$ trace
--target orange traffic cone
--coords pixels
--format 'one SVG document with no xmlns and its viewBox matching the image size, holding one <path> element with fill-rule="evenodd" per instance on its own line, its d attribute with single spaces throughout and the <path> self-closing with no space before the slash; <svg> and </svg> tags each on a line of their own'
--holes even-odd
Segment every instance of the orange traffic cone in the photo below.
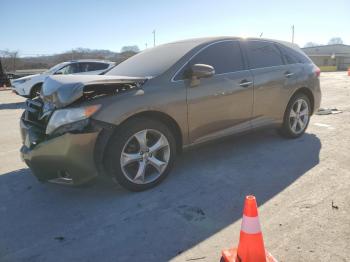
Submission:
<svg viewBox="0 0 350 262">
<path fill-rule="evenodd" d="M 278 262 L 270 253 L 265 250 L 264 245 L 263 238 L 260 226 L 258 215 L 256 200 L 254 196 L 250 195 L 245 198 L 245 202 L 244 206 L 243 217 L 241 226 L 240 237 L 238 248 L 233 248 L 226 250 L 222 250 L 222 261 L 227 262 Z"/>
</svg>

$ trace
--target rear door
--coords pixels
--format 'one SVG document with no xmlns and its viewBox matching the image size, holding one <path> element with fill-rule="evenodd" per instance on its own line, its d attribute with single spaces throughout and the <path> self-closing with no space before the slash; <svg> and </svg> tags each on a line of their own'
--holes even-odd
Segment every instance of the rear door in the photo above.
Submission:
<svg viewBox="0 0 350 262">
<path fill-rule="evenodd" d="M 239 41 L 225 40 L 209 45 L 192 58 L 184 69 L 196 64 L 205 64 L 213 66 L 215 70 L 215 74 L 213 77 L 200 79 L 200 85 L 193 87 L 187 84 L 188 120 L 190 141 L 195 143 L 207 140 L 224 135 L 250 129 L 250 120 L 252 115 L 253 89 L 252 76 L 249 70 L 246 70 L 240 46 Z"/>
<path fill-rule="evenodd" d="M 296 79 L 291 67 L 285 64 L 282 54 L 279 48 L 272 42 L 260 40 L 244 40 L 242 43 L 249 66 L 254 78 L 254 101 L 252 126 L 257 127 L 282 122 L 284 111 L 288 102 L 290 87 L 294 87 L 296 84 Z"/>
<path fill-rule="evenodd" d="M 293 88 L 301 87 L 303 86 L 307 86 L 308 84 L 309 77 L 308 76 L 304 70 L 304 64 L 309 64 L 310 62 L 307 57 L 300 52 L 289 47 L 285 46 L 281 44 L 277 44 L 282 53 L 286 64 L 287 66 L 287 72 L 289 76 L 288 79 L 287 83 L 290 90 L 292 92 L 294 91 Z"/>
</svg>

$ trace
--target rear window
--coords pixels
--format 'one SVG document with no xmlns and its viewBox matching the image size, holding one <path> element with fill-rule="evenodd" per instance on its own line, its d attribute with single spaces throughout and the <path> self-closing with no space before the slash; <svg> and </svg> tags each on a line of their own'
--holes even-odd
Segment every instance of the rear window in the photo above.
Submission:
<svg viewBox="0 0 350 262">
<path fill-rule="evenodd" d="M 281 56 L 281 53 L 273 43 L 260 41 L 248 41 L 244 42 L 246 47 L 248 59 L 249 60 L 250 68 L 254 69 L 255 68 L 261 68 L 275 66 L 283 65 L 284 64 Z"/>
</svg>

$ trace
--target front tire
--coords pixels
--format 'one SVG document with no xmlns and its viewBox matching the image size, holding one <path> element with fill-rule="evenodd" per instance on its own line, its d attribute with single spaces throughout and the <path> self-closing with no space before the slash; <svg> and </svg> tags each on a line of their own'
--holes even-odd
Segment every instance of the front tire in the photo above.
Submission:
<svg viewBox="0 0 350 262">
<path fill-rule="evenodd" d="M 30 98 L 33 99 L 38 96 L 39 96 L 41 91 L 42 85 L 42 83 L 38 84 L 35 84 L 37 85 L 33 86 L 30 92 Z"/>
<path fill-rule="evenodd" d="M 140 117 L 132 119 L 121 125 L 111 139 L 106 152 L 105 162 L 106 170 L 111 176 L 117 182 L 125 188 L 131 191 L 143 191 L 151 188 L 157 185 L 165 179 L 173 166 L 176 155 L 176 141 L 170 129 L 163 123 L 152 119 Z"/>
<path fill-rule="evenodd" d="M 283 124 L 280 130 L 279 130 L 281 135 L 288 138 L 295 138 L 299 137 L 304 134 L 306 130 L 310 120 L 311 112 L 310 100 L 304 93 L 298 93 L 292 97 L 289 102 L 285 111 Z"/>
</svg>

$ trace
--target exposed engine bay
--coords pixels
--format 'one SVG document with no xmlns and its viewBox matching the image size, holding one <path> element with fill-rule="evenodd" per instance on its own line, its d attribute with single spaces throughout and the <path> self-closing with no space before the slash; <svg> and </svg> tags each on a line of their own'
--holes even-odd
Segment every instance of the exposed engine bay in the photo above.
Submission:
<svg viewBox="0 0 350 262">
<path fill-rule="evenodd" d="M 31 148 L 42 141 L 69 132 L 87 132 L 102 128 L 103 124 L 95 120 L 86 119 L 63 125 L 53 132 L 48 133 L 47 128 L 50 121 L 55 111 L 59 111 L 65 108 L 74 109 L 81 103 L 106 96 L 116 95 L 138 89 L 148 80 L 144 78 L 133 78 L 125 77 L 125 78 L 95 75 L 97 76 L 88 75 L 84 76 L 80 75 L 69 75 L 71 76 L 49 77 L 44 84 L 40 96 L 26 101 L 26 109 L 21 118 L 21 125 L 26 125 L 28 130 L 29 136 L 25 137 L 23 133 L 22 137 L 24 144 Z M 28 139 L 31 141 L 24 141 Z"/>
<path fill-rule="evenodd" d="M 123 77 L 99 75 L 66 75 L 68 76 L 52 77 L 47 78 L 43 85 L 41 93 L 41 97 L 43 101 L 53 104 L 55 108 L 62 108 L 77 101 L 83 101 L 87 99 L 92 99 L 101 96 L 118 94 L 132 89 L 141 87 L 147 80 L 147 78 Z"/>
</svg>

